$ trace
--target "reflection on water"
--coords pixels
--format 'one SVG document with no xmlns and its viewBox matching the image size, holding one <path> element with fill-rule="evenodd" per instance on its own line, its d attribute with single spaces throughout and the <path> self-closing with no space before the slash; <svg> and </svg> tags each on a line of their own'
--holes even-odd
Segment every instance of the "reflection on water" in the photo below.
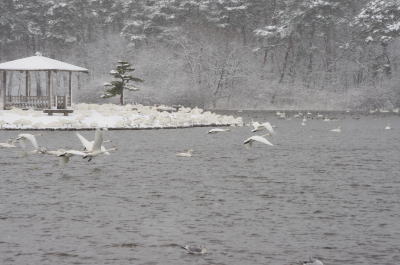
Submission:
<svg viewBox="0 0 400 265">
<path fill-rule="evenodd" d="M 266 113 L 258 112 L 250 115 L 256 120 L 268 120 L 277 125 L 277 134 L 269 138 L 276 146 L 255 145 L 252 149 L 243 148 L 242 141 L 251 135 L 249 127 L 234 128 L 228 133 L 207 135 L 208 128 L 144 131 L 108 131 L 107 136 L 118 149 L 113 155 L 96 158 L 89 163 L 75 156 L 65 168 L 61 169 L 55 157 L 37 155 L 22 159 L 20 151 L 0 148 L 0 264 L 230 264 L 294 264 L 311 256 L 319 257 L 327 264 L 400 264 L 400 162 L 400 118 L 395 116 L 378 117 L 368 116 L 355 119 L 351 116 L 340 115 L 337 121 L 325 122 L 310 119 L 304 127 L 300 119 L 278 120 Z M 43 136 L 37 138 L 40 144 L 53 148 L 59 147 L 78 148 L 80 143 L 73 132 L 44 132 Z M 201 256 L 189 255 L 178 246 L 184 244 L 205 245 L 209 253 Z M 194 149 L 193 158 L 178 158 L 175 153 L 190 148 Z M 18 132 L 0 131 L 0 142 Z M 343 126 L 341 133 L 328 132 L 339 125 Z M 383 130 L 388 122 L 394 130 Z M 90 138 L 94 132 L 82 132 Z"/>
</svg>

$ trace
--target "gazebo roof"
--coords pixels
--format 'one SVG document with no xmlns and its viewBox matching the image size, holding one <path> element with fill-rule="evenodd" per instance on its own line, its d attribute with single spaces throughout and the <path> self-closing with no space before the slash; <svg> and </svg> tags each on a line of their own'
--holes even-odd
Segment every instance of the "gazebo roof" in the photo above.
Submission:
<svg viewBox="0 0 400 265">
<path fill-rule="evenodd" d="M 0 70 L 11 71 L 58 71 L 82 72 L 88 73 L 88 69 L 76 66 L 63 62 L 46 57 L 39 55 L 34 56 L 11 61 L 0 64 Z"/>
</svg>

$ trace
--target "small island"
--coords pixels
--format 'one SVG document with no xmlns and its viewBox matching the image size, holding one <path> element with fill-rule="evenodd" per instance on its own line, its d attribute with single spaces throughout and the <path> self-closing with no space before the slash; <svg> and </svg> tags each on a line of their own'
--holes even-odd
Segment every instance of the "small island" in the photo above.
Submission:
<svg viewBox="0 0 400 265">
<path fill-rule="evenodd" d="M 128 62 L 120 62 L 116 69 L 110 72 L 114 80 L 104 85 L 107 89 L 104 97 L 120 96 L 120 105 L 110 104 L 73 104 L 72 89 L 72 74 L 81 72 L 88 73 L 88 69 L 45 57 L 38 53 L 34 56 L 0 64 L 0 69 L 3 73 L 3 82 L 0 105 L 0 129 L 22 130 L 88 130 L 100 127 L 111 129 L 150 129 L 173 128 L 182 128 L 204 126 L 241 126 L 243 123 L 242 119 L 231 116 L 220 115 L 198 108 L 189 108 L 181 106 L 171 107 L 163 105 L 155 106 L 147 106 L 140 104 L 124 104 L 124 90 L 135 91 L 128 81 L 143 81 L 128 74 L 133 70 Z M 7 89 L 7 72 L 25 72 L 25 95 L 13 95 Z M 37 91 L 31 90 L 30 72 L 47 72 L 46 91 L 44 95 L 37 95 Z M 67 88 L 54 86 L 52 73 L 63 72 L 68 73 L 68 83 Z"/>
</svg>

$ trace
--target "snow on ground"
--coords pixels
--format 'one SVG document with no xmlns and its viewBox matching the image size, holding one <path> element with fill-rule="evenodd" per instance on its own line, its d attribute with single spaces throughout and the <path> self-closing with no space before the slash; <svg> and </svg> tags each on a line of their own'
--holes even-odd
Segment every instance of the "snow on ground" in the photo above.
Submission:
<svg viewBox="0 0 400 265">
<path fill-rule="evenodd" d="M 177 112 L 166 112 L 172 109 L 166 106 L 160 106 L 126 105 L 122 106 L 111 104 L 105 104 L 101 105 L 95 104 L 77 104 L 73 106 L 74 112 L 68 116 L 63 116 L 63 114 L 53 114 L 53 116 L 49 116 L 41 111 L 29 110 L 24 110 L 15 108 L 10 110 L 0 110 L 0 129 L 91 129 L 99 127 L 103 127 L 111 129 L 158 128 L 165 128 L 178 127 L 180 128 L 198 126 L 213 126 L 224 125 L 241 126 L 243 123 L 242 118 L 236 118 L 232 116 L 222 115 L 203 110 L 199 108 L 189 108 L 181 107 Z"/>
</svg>

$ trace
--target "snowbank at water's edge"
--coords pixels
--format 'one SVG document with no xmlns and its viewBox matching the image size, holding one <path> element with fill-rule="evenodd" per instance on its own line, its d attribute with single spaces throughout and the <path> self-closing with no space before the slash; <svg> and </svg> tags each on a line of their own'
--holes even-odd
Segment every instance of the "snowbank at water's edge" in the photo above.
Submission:
<svg viewBox="0 0 400 265">
<path fill-rule="evenodd" d="M 176 128 L 181 128 L 201 126 L 216 126 L 220 125 L 243 126 L 242 118 L 218 114 L 203 110 L 199 108 L 190 108 L 180 107 L 176 112 L 171 107 L 163 106 L 127 105 L 122 106 L 111 104 L 105 104 L 101 105 L 95 104 L 77 104 L 73 106 L 74 112 L 68 116 L 64 116 L 61 114 L 56 114 L 49 116 L 41 111 L 29 110 L 24 110 L 15 108 L 10 110 L 0 110 L 0 129 L 18 129 L 33 130 L 37 129 L 64 130 L 70 130 L 93 129 L 98 127 L 102 127 L 112 129 L 141 129 Z"/>
</svg>

